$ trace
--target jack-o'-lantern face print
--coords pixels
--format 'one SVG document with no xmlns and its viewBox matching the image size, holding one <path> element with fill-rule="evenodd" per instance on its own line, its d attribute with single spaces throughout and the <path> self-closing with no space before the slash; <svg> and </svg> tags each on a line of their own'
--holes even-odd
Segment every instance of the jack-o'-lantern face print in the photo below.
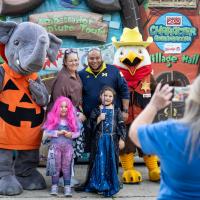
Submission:
<svg viewBox="0 0 200 200">
<path fill-rule="evenodd" d="M 2 101 L 0 101 L 0 115 L 4 121 L 13 126 L 20 127 L 22 121 L 26 121 L 31 122 L 31 128 L 37 127 L 37 126 L 41 125 L 42 121 L 43 121 L 44 113 L 43 109 L 36 110 L 36 108 L 35 104 L 32 100 L 28 94 L 24 93 L 24 91 L 20 90 L 11 79 L 9 79 L 3 88 L 3 91 L 2 91 L 8 102 Z"/>
</svg>

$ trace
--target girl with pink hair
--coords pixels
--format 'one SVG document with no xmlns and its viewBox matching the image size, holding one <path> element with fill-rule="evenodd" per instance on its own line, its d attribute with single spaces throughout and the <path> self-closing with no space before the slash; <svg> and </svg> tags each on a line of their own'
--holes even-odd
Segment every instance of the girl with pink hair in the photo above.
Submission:
<svg viewBox="0 0 200 200">
<path fill-rule="evenodd" d="M 52 185 L 50 195 L 58 195 L 58 185 L 60 173 L 64 174 L 63 175 L 64 185 L 64 196 L 72 196 L 70 184 L 71 178 L 71 168 L 73 157 L 73 145 L 72 143 L 75 138 L 79 137 L 80 133 L 78 124 L 78 120 L 76 116 L 75 109 L 70 99 L 66 97 L 60 96 L 55 102 L 51 110 L 47 115 L 47 119 L 44 124 L 43 129 L 44 127 L 44 133 L 50 140 L 50 146 L 48 154 L 47 167 L 47 176 L 52 176 Z"/>
</svg>

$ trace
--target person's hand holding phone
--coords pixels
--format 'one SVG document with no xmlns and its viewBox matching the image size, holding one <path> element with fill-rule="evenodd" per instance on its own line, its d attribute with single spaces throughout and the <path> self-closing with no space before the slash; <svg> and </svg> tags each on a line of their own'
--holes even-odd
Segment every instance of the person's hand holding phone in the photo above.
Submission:
<svg viewBox="0 0 200 200">
<path fill-rule="evenodd" d="M 163 108 L 164 108 L 171 103 L 171 101 L 173 94 L 173 87 L 168 85 L 169 84 L 166 84 L 162 86 L 162 85 L 160 82 L 157 86 L 153 96 L 152 96 L 151 100 L 149 104 L 153 106 L 158 111 L 162 109 Z"/>
</svg>

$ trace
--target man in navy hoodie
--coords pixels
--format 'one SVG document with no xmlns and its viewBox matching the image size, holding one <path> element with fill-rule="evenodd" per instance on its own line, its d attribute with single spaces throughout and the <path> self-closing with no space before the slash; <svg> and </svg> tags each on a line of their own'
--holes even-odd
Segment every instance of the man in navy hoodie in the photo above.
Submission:
<svg viewBox="0 0 200 200">
<path fill-rule="evenodd" d="M 87 119 L 89 117 L 92 110 L 93 109 L 98 106 L 99 101 L 99 97 L 101 89 L 105 86 L 109 86 L 113 88 L 116 92 L 116 98 L 115 105 L 121 108 L 124 120 L 125 122 L 128 118 L 129 96 L 129 92 L 127 84 L 125 80 L 118 69 L 114 66 L 105 63 L 102 59 L 101 51 L 98 49 L 93 49 L 89 51 L 88 56 L 88 67 L 84 68 L 81 72 L 80 70 L 79 74 L 83 84 L 83 111 Z M 90 140 L 90 132 L 89 134 L 86 130 L 86 152 L 89 152 L 91 138 Z"/>
</svg>

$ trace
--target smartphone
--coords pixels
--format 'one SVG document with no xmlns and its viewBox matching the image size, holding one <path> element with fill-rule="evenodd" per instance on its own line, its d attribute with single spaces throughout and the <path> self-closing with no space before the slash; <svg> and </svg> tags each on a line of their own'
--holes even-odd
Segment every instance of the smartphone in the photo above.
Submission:
<svg viewBox="0 0 200 200">
<path fill-rule="evenodd" d="M 184 87 L 173 87 L 173 96 L 172 101 L 175 102 L 184 102 L 185 100 L 188 96 L 189 92 L 189 87 L 191 86 L 186 86 Z"/>
</svg>

